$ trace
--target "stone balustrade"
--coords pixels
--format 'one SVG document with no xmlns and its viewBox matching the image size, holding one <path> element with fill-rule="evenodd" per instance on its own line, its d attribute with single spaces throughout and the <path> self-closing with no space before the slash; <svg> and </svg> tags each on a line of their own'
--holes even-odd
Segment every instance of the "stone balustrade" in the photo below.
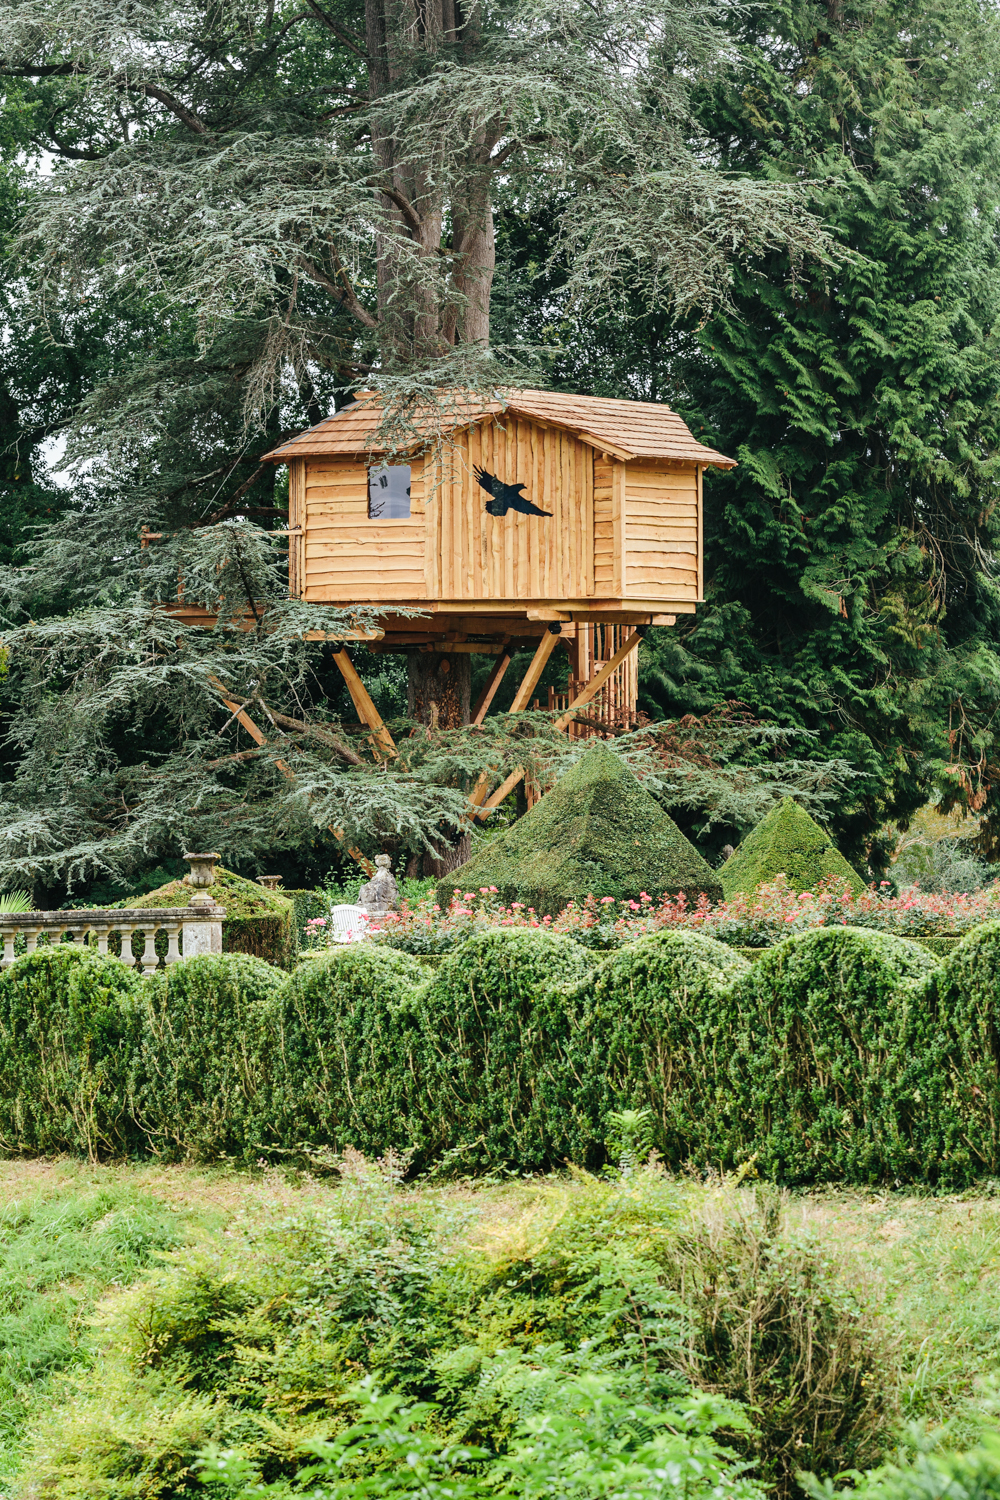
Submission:
<svg viewBox="0 0 1000 1500">
<path fill-rule="evenodd" d="M 146 972 L 154 970 L 161 961 L 155 950 L 156 933 L 164 932 L 167 938 L 166 965 L 197 954 L 222 952 L 222 924 L 227 912 L 205 895 L 199 892 L 185 908 L 82 909 L 48 912 L 38 911 L 15 914 L 0 914 L 0 935 L 4 947 L 0 969 L 8 967 L 15 959 L 15 940 L 18 934 L 24 934 L 26 951 L 34 952 L 42 938 L 51 943 L 61 942 L 68 934 L 71 941 L 91 944 L 99 953 L 108 954 L 111 934 L 121 934 L 122 955 L 132 954 L 132 962 Z M 142 946 L 136 957 L 132 940 L 137 935 Z"/>
</svg>

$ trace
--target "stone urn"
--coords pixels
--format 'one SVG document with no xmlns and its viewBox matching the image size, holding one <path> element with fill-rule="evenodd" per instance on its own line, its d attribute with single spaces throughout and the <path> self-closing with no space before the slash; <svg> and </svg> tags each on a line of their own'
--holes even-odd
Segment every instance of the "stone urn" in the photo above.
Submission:
<svg viewBox="0 0 1000 1500">
<path fill-rule="evenodd" d="M 258 884 L 266 890 L 270 892 L 277 892 L 282 882 L 282 877 L 277 875 L 264 875 L 258 877 Z"/>
<path fill-rule="evenodd" d="M 204 888 L 211 887 L 215 880 L 215 867 L 221 861 L 221 856 L 217 853 L 185 853 L 182 857 L 191 865 L 190 873 L 182 878 L 184 883 L 197 888 Z"/>
</svg>

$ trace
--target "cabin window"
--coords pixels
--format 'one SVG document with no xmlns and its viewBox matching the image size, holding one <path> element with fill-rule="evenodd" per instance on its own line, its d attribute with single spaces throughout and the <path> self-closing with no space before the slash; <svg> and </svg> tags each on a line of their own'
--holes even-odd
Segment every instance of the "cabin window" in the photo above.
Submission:
<svg viewBox="0 0 1000 1500">
<path fill-rule="evenodd" d="M 411 484 L 411 466 L 372 467 L 369 471 L 368 515 L 371 520 L 408 519 L 411 513 L 410 488 Z"/>
</svg>

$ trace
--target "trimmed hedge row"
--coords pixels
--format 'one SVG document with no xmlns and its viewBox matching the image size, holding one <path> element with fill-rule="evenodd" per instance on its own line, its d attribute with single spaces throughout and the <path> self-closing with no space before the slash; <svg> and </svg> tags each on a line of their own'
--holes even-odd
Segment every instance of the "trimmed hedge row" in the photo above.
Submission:
<svg viewBox="0 0 1000 1500">
<path fill-rule="evenodd" d="M 36 950 L 0 976 L 0 1147 L 12 1152 L 154 1153 L 166 1158 L 253 1160 L 355 1147 L 369 1156 L 408 1149 L 418 1170 L 443 1161 L 462 1170 L 537 1170 L 570 1161 L 597 1168 L 618 1111 L 645 1109 L 654 1145 L 668 1165 L 731 1170 L 753 1157 L 763 1175 L 783 1183 L 921 1181 L 953 1188 L 1000 1171 L 1000 922 L 970 932 L 942 966 L 919 943 L 862 929 L 820 930 L 789 939 L 752 964 L 723 944 L 692 932 L 655 934 L 601 959 L 568 939 L 543 931 L 489 929 L 468 939 L 434 971 L 395 950 L 360 944 L 303 962 L 290 976 L 249 955 L 203 956 L 142 979 L 115 959 L 69 945 Z"/>
</svg>

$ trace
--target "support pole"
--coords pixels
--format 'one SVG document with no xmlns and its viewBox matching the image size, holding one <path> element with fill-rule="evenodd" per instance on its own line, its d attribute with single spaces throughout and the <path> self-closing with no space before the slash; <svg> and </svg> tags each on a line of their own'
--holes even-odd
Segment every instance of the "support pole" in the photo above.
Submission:
<svg viewBox="0 0 1000 1500">
<path fill-rule="evenodd" d="M 518 689 L 509 712 L 513 713 L 522 711 L 526 708 L 539 681 L 545 666 L 557 643 L 561 632 L 561 627 L 558 623 L 549 626 L 546 632 L 542 635 L 527 672 Z"/>
<path fill-rule="evenodd" d="M 573 710 L 586 704 L 597 694 L 621 664 L 638 645 L 645 633 L 645 627 L 639 626 L 622 645 L 609 661 L 590 682 L 585 685 L 569 705 L 565 714 L 556 721 L 555 729 L 564 730 L 571 721 Z"/>
<path fill-rule="evenodd" d="M 526 674 L 515 695 L 510 712 L 521 712 L 529 701 L 561 633 L 561 626 L 557 623 L 549 626 L 541 637 Z M 488 802 L 483 803 L 491 778 L 491 773 L 483 772 L 469 798 L 471 808 L 483 807 L 483 814 L 491 810 L 520 780 L 524 773 L 523 768 L 517 767 Z M 510 660 L 510 655 L 504 655 L 498 663 L 476 707 L 475 724 L 481 722 Z"/>
<path fill-rule="evenodd" d="M 474 707 L 471 719 L 472 725 L 478 725 L 482 723 L 512 659 L 509 649 L 505 648 L 495 664 L 484 688 Z"/>
<path fill-rule="evenodd" d="M 343 676 L 353 703 L 362 721 L 372 730 L 376 743 L 384 758 L 394 758 L 397 754 L 396 746 L 357 672 L 346 649 L 342 649 L 333 653 L 333 658 Z"/>
</svg>

